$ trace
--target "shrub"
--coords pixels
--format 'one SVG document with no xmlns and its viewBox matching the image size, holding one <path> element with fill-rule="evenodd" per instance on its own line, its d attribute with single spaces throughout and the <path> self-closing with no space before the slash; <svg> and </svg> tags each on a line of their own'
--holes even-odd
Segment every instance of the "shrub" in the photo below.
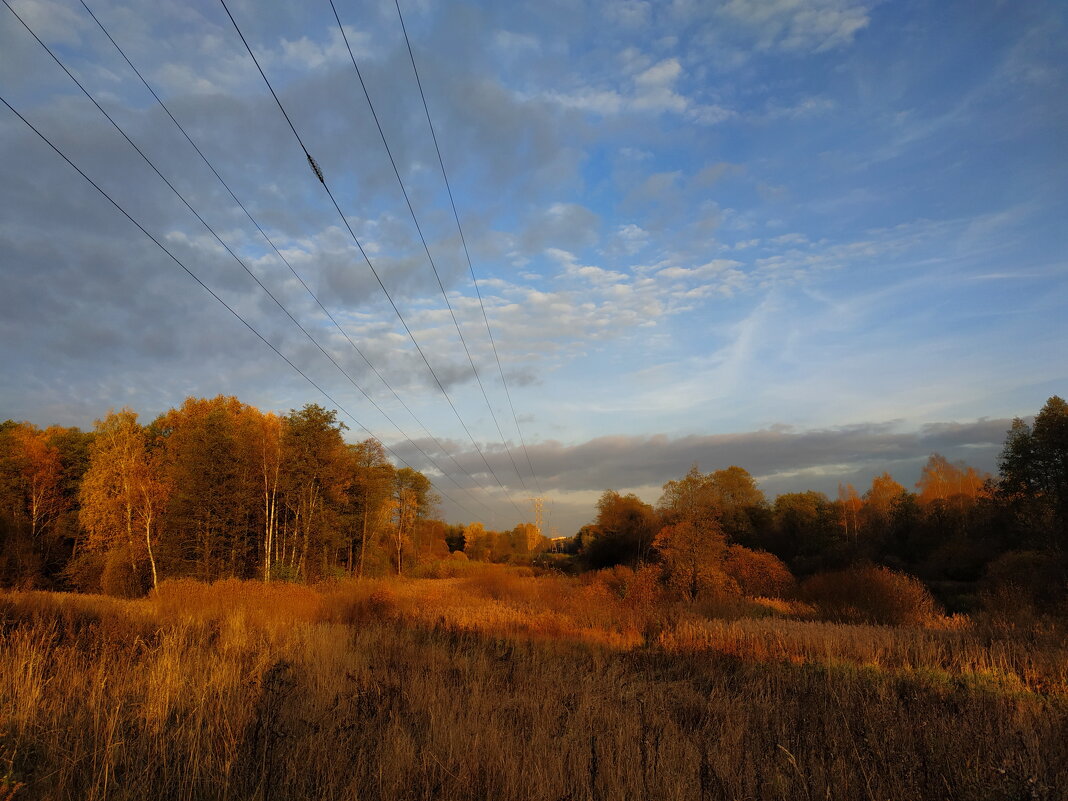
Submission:
<svg viewBox="0 0 1068 801">
<path fill-rule="evenodd" d="M 82 593 L 97 594 L 102 593 L 101 580 L 108 556 L 102 551 L 81 551 L 68 562 L 62 573 L 63 578 L 70 588 Z"/>
<path fill-rule="evenodd" d="M 648 606 L 656 603 L 661 594 L 660 585 L 661 571 L 657 566 L 645 565 L 635 569 L 620 565 L 599 571 L 594 574 L 593 581 L 604 585 L 611 595 L 634 606 Z"/>
<path fill-rule="evenodd" d="M 1048 553 L 1033 551 L 1017 551 L 1003 554 L 989 564 L 981 584 L 981 597 L 984 610 L 993 616 L 1004 617 L 1032 618 L 1039 612 L 1054 613 L 1063 611 L 1068 597 L 1068 567 L 1063 559 Z"/>
<path fill-rule="evenodd" d="M 1004 553 L 988 565 L 983 582 L 983 590 L 990 590 L 1002 586 L 1012 587 L 1019 595 L 1039 605 L 1053 605 L 1062 601 L 1068 591 L 1068 573 L 1064 560 L 1048 553 L 1033 551 L 1017 551 Z"/>
<path fill-rule="evenodd" d="M 103 593 L 111 596 L 123 598 L 137 598 L 145 595 L 149 588 L 149 579 L 144 570 L 139 570 L 131 561 L 129 550 L 125 546 L 111 550 L 107 555 L 100 581 L 100 586 Z"/>
<path fill-rule="evenodd" d="M 779 558 L 765 551 L 753 550 L 736 545 L 730 545 L 727 550 L 723 568 L 725 573 L 735 581 L 743 594 L 752 597 L 783 598 L 795 589 L 795 580 L 788 568 Z"/>
<path fill-rule="evenodd" d="M 486 571 L 485 563 L 471 561 L 461 552 L 456 552 L 448 557 L 419 565 L 409 571 L 407 577 L 412 578 L 444 579 L 463 578 Z"/>
<path fill-rule="evenodd" d="M 532 597 L 533 587 L 528 579 L 534 575 L 530 568 L 508 567 L 501 565 L 482 565 L 477 572 L 468 571 L 469 576 L 465 581 L 465 587 L 484 597 L 496 600 L 527 601 Z"/>
<path fill-rule="evenodd" d="M 920 581 L 912 576 L 876 566 L 859 566 L 840 571 L 818 574 L 804 581 L 801 586 L 801 598 L 815 605 L 821 616 L 832 621 L 894 625 L 922 625 L 933 621 L 940 616 L 940 611 L 933 597 Z"/>
<path fill-rule="evenodd" d="M 324 622 L 363 626 L 373 622 L 395 620 L 400 612 L 396 593 L 380 582 L 348 582 L 323 595 L 320 608 L 319 619 Z"/>
</svg>

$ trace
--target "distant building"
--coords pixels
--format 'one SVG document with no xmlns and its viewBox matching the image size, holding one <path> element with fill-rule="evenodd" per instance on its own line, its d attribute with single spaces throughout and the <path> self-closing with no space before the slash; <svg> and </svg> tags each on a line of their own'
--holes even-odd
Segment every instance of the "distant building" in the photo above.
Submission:
<svg viewBox="0 0 1068 801">
<path fill-rule="evenodd" d="M 549 552 L 554 553 L 563 553 L 567 551 L 568 544 L 572 539 L 571 537 L 557 536 L 549 539 Z"/>
</svg>

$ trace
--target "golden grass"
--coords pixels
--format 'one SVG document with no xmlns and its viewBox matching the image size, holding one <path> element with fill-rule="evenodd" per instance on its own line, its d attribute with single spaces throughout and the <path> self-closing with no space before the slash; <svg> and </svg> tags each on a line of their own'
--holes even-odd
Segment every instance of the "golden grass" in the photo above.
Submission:
<svg viewBox="0 0 1068 801">
<path fill-rule="evenodd" d="M 1065 644 L 1054 637 L 998 638 L 964 627 L 937 630 L 838 625 L 783 618 L 800 610 L 772 603 L 774 618 L 706 619 L 670 606 L 636 609 L 596 580 L 530 576 L 495 568 L 440 580 L 344 582 L 315 588 L 247 582 L 167 582 L 152 598 L 136 601 L 42 593 L 0 594 L 0 799 L 598 799 L 950 799 L 1057 798 L 1068 784 L 1068 684 Z"/>
</svg>

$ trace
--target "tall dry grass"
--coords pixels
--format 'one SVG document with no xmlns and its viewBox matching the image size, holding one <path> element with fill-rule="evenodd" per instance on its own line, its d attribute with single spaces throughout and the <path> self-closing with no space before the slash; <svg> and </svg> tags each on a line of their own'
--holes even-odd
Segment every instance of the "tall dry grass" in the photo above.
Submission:
<svg viewBox="0 0 1068 801">
<path fill-rule="evenodd" d="M 638 610 L 612 582 L 526 576 L 501 569 L 441 580 L 345 583 L 315 588 L 232 582 L 210 585 L 167 583 L 150 599 L 130 601 L 39 593 L 0 594 L 0 799 L 455 799 L 952 799 L 1061 798 L 1068 783 L 1068 709 L 1063 640 L 992 640 L 981 632 L 835 625 L 784 619 L 707 620 L 667 608 Z M 980 682 L 985 670 L 1016 679 Z"/>
</svg>

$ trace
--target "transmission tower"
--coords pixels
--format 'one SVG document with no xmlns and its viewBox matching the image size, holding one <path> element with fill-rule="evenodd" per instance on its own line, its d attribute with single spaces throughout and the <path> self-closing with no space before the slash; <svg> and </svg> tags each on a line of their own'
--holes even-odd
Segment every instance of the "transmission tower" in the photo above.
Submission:
<svg viewBox="0 0 1068 801">
<path fill-rule="evenodd" d="M 535 526 L 539 537 L 541 536 L 543 525 L 543 511 L 544 497 L 540 496 L 532 496 L 528 498 L 533 504 L 535 520 Z"/>
</svg>

